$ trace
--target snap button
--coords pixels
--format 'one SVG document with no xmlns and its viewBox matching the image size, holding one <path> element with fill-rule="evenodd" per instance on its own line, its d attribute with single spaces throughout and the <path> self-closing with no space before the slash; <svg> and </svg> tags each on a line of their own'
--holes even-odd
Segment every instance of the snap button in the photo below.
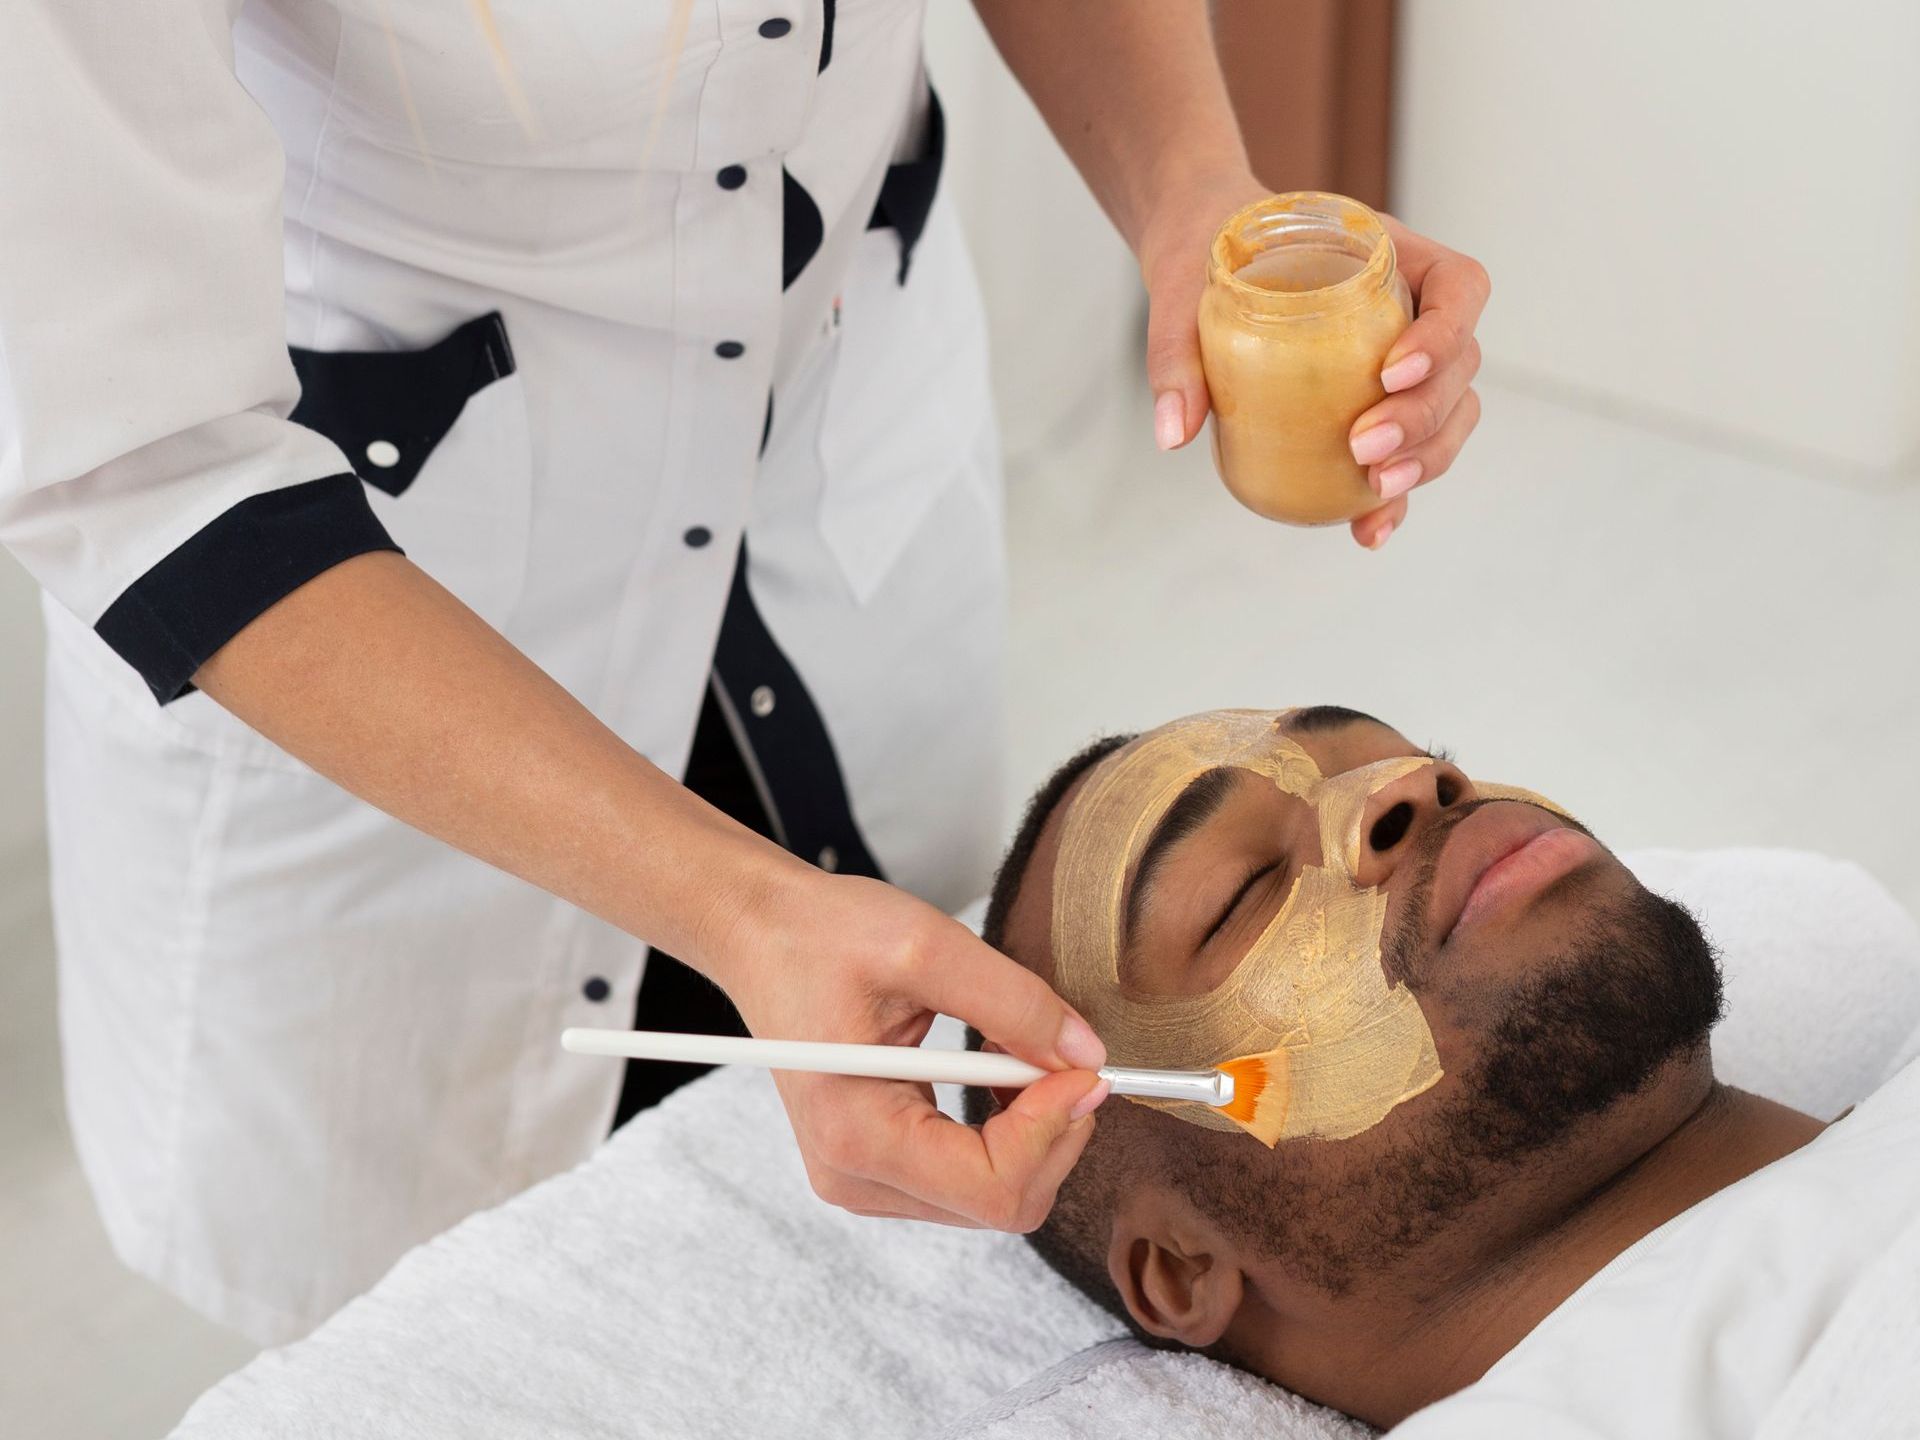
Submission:
<svg viewBox="0 0 1920 1440">
<path fill-rule="evenodd" d="M 792 26 L 789 20 L 782 18 L 773 18 L 762 22 L 758 28 L 758 32 L 762 37 L 771 39 L 780 38 L 790 33 Z"/>
<path fill-rule="evenodd" d="M 721 359 L 731 359 L 738 358 L 744 354 L 745 348 L 743 343 L 732 340 L 728 340 L 718 343 L 715 347 L 715 352 Z"/>
<path fill-rule="evenodd" d="M 754 717 L 764 718 L 771 714 L 775 708 L 776 700 L 774 692 L 769 686 L 763 685 L 757 687 L 750 693 L 749 706 Z"/>
<path fill-rule="evenodd" d="M 610 983 L 603 977 L 595 976 L 589 978 L 582 987 L 582 993 L 587 1000 L 594 1003 L 604 1002 L 611 994 Z"/>
<path fill-rule="evenodd" d="M 371 442 L 366 446 L 365 455 L 370 463 L 380 468 L 391 468 L 400 462 L 400 453 L 398 447 L 390 441 L 379 439 Z"/>
<path fill-rule="evenodd" d="M 711 531 L 705 526 L 694 526 L 687 529 L 683 534 L 683 542 L 691 548 L 701 548 L 710 543 L 712 536 Z"/>
<path fill-rule="evenodd" d="M 735 163 L 722 168 L 716 173 L 716 180 L 720 187 L 726 190 L 736 190 L 746 183 L 747 173 L 744 167 Z"/>
<path fill-rule="evenodd" d="M 830 873 L 837 871 L 840 859 L 836 848 L 830 845 L 822 848 L 819 853 L 817 859 L 818 867 Z"/>
</svg>

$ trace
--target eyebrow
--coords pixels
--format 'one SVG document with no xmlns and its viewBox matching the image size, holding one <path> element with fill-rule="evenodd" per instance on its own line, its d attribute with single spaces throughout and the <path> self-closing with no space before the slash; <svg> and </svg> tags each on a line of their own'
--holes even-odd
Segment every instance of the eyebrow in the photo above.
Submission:
<svg viewBox="0 0 1920 1440">
<path fill-rule="evenodd" d="M 1191 780 L 1159 820 L 1143 848 L 1123 901 L 1122 949 L 1128 945 L 1166 859 L 1173 849 L 1207 823 L 1223 806 L 1235 783 L 1238 767 L 1223 766 L 1212 768 Z M 1304 712 L 1314 720 L 1305 727 L 1308 731 L 1334 729 L 1356 721 L 1384 724 L 1363 713 L 1332 706 L 1320 706 Z M 1431 759 L 1451 758 L 1443 752 L 1437 756 L 1432 750 L 1415 747 L 1415 753 Z M 1299 728 L 1297 715 L 1287 729 L 1294 734 Z"/>
<path fill-rule="evenodd" d="M 1170 851 L 1205 825 L 1223 805 L 1234 784 L 1238 772 L 1235 767 L 1216 767 L 1197 776 L 1183 789 L 1156 824 L 1141 853 L 1124 902 L 1122 945 L 1129 943 L 1140 914 Z"/>
</svg>

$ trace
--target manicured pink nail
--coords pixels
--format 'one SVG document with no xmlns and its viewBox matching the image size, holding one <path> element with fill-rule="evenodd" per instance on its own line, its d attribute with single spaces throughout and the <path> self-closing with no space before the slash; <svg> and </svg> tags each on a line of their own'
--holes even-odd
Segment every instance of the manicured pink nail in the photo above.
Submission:
<svg viewBox="0 0 1920 1440">
<path fill-rule="evenodd" d="M 1407 492 L 1418 482 L 1422 473 L 1422 463 L 1417 459 L 1407 459 L 1385 468 L 1379 472 L 1377 483 L 1378 493 L 1382 499 L 1390 500 Z"/>
<path fill-rule="evenodd" d="M 1414 352 L 1394 362 L 1383 370 L 1380 377 L 1383 388 L 1389 393 L 1394 393 L 1412 386 L 1425 379 L 1432 369 L 1432 357 L 1424 352 Z"/>
<path fill-rule="evenodd" d="M 1070 1112 L 1070 1121 L 1078 1121 L 1091 1113 L 1108 1097 L 1111 1087 L 1109 1082 L 1102 1079 L 1078 1100 Z"/>
<path fill-rule="evenodd" d="M 1371 550 L 1377 550 L 1383 547 L 1396 527 L 1396 522 L 1388 522 L 1379 529 L 1367 547 Z"/>
<path fill-rule="evenodd" d="M 1401 447 L 1404 441 L 1404 432 L 1398 423 L 1388 422 L 1370 427 L 1350 439 L 1350 448 L 1356 464 L 1371 465 L 1384 459 Z"/>
<path fill-rule="evenodd" d="M 1062 1025 L 1056 1047 L 1057 1053 L 1073 1068 L 1096 1070 L 1106 1063 L 1106 1048 L 1087 1022 L 1077 1015 L 1071 1015 Z"/>
<path fill-rule="evenodd" d="M 1185 419 L 1183 398 L 1178 391 L 1167 391 L 1157 398 L 1155 408 L 1155 427 L 1156 441 L 1160 450 L 1169 451 L 1177 448 L 1185 441 Z"/>
</svg>

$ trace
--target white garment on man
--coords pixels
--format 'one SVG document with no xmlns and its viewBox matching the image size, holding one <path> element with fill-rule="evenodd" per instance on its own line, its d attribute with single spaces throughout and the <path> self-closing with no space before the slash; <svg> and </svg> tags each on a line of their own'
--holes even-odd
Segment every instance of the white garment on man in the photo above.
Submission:
<svg viewBox="0 0 1920 1440">
<path fill-rule="evenodd" d="M 1570 1440 L 1574 1437 L 1695 1440 L 1756 1436 L 1823 1360 L 1823 1351 L 1895 1316 L 1855 1317 L 1850 1310 L 1876 1308 L 1876 1273 L 1893 1252 L 1913 1255 L 1920 1240 L 1920 1058 L 1807 1145 L 1687 1210 L 1625 1250 L 1564 1302 L 1473 1386 L 1412 1416 L 1392 1432 L 1396 1440 Z M 1909 1332 L 1890 1336 L 1892 1354 L 1914 1354 L 1920 1335 Z"/>
<path fill-rule="evenodd" d="M 621 1077 L 554 1044 L 566 1024 L 620 1024 L 631 1012 L 645 952 L 637 942 L 360 805 L 187 687 L 196 666 L 252 616 L 333 562 L 394 541 L 667 773 L 680 774 L 709 677 L 780 825 L 780 787 L 845 783 L 839 829 L 780 837 L 828 869 L 857 849 L 890 879 L 948 906 L 979 891 L 997 841 L 1002 574 L 999 479 L 980 308 L 953 214 L 932 196 L 942 129 L 920 66 L 921 3 L 724 0 L 696 6 L 676 55 L 670 4 L 495 0 L 502 60 L 468 5 L 341 0 L 178 0 L 119 7 L 32 0 L 10 12 L 0 75 L 0 537 L 49 592 L 49 796 L 70 1111 L 77 1145 L 116 1249 L 132 1265 L 263 1341 L 295 1336 L 369 1283 L 408 1245 L 580 1158 L 605 1134 Z M 729 674 L 722 622 L 750 629 Z M 898 176 L 919 212 L 885 214 Z"/>
</svg>

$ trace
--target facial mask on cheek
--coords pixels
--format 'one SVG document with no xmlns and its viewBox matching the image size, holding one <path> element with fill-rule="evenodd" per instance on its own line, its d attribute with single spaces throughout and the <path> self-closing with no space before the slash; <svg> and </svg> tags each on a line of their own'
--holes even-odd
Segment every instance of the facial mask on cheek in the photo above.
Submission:
<svg viewBox="0 0 1920 1440">
<path fill-rule="evenodd" d="M 1187 718 L 1156 732 L 1094 774 L 1067 815 L 1055 873 L 1052 940 L 1057 987 L 1105 1039 L 1112 1063 L 1189 1070 L 1256 1053 L 1268 1055 L 1269 1082 L 1247 1123 L 1193 1102 L 1146 1101 L 1207 1129 L 1246 1129 L 1271 1147 L 1283 1138 L 1347 1138 L 1378 1124 L 1395 1106 L 1433 1086 L 1442 1073 L 1430 1028 L 1410 991 L 1387 982 L 1378 953 L 1388 902 L 1384 891 L 1355 883 L 1367 800 L 1379 789 L 1434 762 L 1426 757 L 1397 757 L 1327 779 L 1301 746 L 1279 731 L 1280 713 L 1221 710 Z M 1318 815 L 1322 864 L 1304 867 L 1287 900 L 1229 978 L 1205 995 L 1158 997 L 1124 994 L 1119 976 L 1124 885 L 1155 825 L 1191 781 L 1221 766 L 1246 769 L 1313 806 Z"/>
</svg>

